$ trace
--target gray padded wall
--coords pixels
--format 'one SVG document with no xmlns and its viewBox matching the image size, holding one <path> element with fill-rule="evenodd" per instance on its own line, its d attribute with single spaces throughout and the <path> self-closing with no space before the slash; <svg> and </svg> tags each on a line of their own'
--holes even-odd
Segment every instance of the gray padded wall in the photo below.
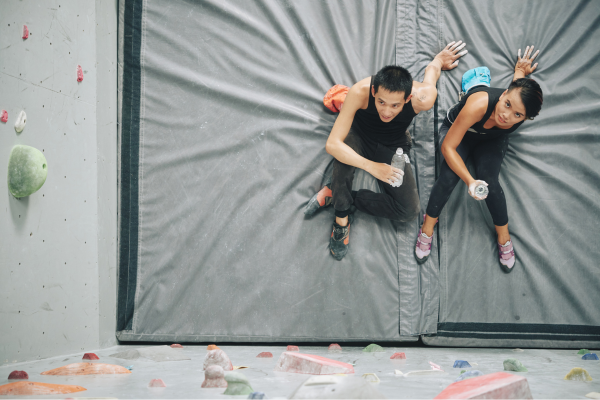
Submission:
<svg viewBox="0 0 600 400">
<path fill-rule="evenodd" d="M 600 268 L 600 242 L 598 238 L 600 209 L 600 129 L 598 124 L 600 108 L 600 42 L 600 1 L 526 1 L 512 0 L 503 2 L 460 1 L 444 2 L 443 33 L 445 38 L 459 36 L 469 44 L 469 55 L 457 68 L 459 73 L 480 65 L 487 65 L 492 73 L 492 87 L 507 87 L 512 78 L 517 49 L 533 44 L 541 50 L 538 69 L 532 75 L 540 84 L 544 92 L 544 104 L 539 116 L 525 123 L 511 135 L 509 147 L 501 169 L 500 180 L 508 203 L 509 225 L 517 259 L 515 270 L 507 276 L 498 267 L 493 223 L 484 202 L 478 202 L 469 197 L 464 183 L 459 182 L 440 218 L 439 228 L 440 308 L 438 336 L 424 339 L 425 343 L 443 345 L 576 347 L 597 346 L 600 339 Z M 456 100 L 461 81 L 445 74 L 440 81 L 439 109 L 440 121 Z"/>
<path fill-rule="evenodd" d="M 129 164 L 121 167 L 126 179 L 139 179 L 139 221 L 136 247 L 133 236 L 121 237 L 121 272 L 136 292 L 122 292 L 123 303 L 135 301 L 135 312 L 120 319 L 120 340 L 226 340 L 248 341 L 360 339 L 400 340 L 397 245 L 394 225 L 388 221 L 361 215 L 353 228 L 351 253 L 340 263 L 327 254 L 333 214 L 331 209 L 305 220 L 302 209 L 308 198 L 320 187 L 324 171 L 330 160 L 323 147 L 336 117 L 321 104 L 324 93 L 335 83 L 350 85 L 394 61 L 395 1 L 333 2 L 226 1 L 172 2 L 123 2 L 126 23 L 143 25 L 140 39 L 139 174 L 130 173 Z M 125 124 L 137 124 L 124 92 Z M 140 12 L 141 23 L 127 17 Z M 130 48 L 128 41 L 128 32 L 124 33 L 126 53 Z"/>
<path fill-rule="evenodd" d="M 597 245 L 583 234 L 593 231 L 600 208 L 597 194 L 598 168 L 594 150 L 598 105 L 598 44 L 591 39 L 597 35 L 600 3 L 547 1 L 497 3 L 402 0 L 381 2 L 293 1 L 236 1 L 172 2 L 122 0 L 122 102 L 119 336 L 120 340 L 181 341 L 253 341 L 414 340 L 422 333 L 426 343 L 436 345 L 578 346 L 599 341 L 600 314 L 589 304 L 598 303 Z M 411 155 L 424 211 L 436 176 L 438 129 L 448 107 L 454 104 L 463 72 L 484 64 L 491 69 L 493 86 L 508 86 L 518 49 L 532 43 L 543 50 L 534 76 L 546 91 L 543 113 L 514 134 L 500 177 L 509 203 L 510 226 L 517 253 L 517 270 L 505 276 L 498 266 L 491 222 L 485 205 L 466 197 L 464 184 L 459 184 L 440 219 L 431 260 L 418 268 L 412 254 L 420 220 L 405 225 L 356 213 L 349 254 L 340 263 L 329 256 L 327 246 L 334 211 L 329 209 L 304 219 L 303 207 L 329 172 L 331 158 L 323 148 L 336 116 L 322 106 L 323 93 L 334 84 L 350 85 L 392 62 L 407 67 L 417 80 L 422 80 L 426 65 L 449 41 L 463 39 L 470 51 L 454 71 L 441 73 L 435 108 L 419 115 L 410 128 L 414 141 Z M 367 173 L 358 173 L 354 185 L 378 190 L 377 182 Z M 571 250 L 582 241 L 586 244 L 578 251 Z M 577 65 L 569 56 L 580 53 Z"/>
</svg>

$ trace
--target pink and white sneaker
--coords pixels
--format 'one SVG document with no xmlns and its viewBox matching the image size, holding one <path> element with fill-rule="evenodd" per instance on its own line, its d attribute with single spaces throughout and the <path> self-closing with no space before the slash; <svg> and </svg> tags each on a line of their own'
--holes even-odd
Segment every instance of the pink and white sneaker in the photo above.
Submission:
<svg viewBox="0 0 600 400">
<path fill-rule="evenodd" d="M 503 245 L 498 243 L 499 259 L 500 265 L 503 271 L 509 274 L 513 269 L 515 262 L 515 255 L 513 246 L 510 240 Z"/>
<path fill-rule="evenodd" d="M 415 248 L 415 257 L 418 264 L 423 264 L 428 258 L 430 254 L 433 240 L 433 235 L 430 237 L 423 233 L 421 228 L 419 231 Z"/>
</svg>

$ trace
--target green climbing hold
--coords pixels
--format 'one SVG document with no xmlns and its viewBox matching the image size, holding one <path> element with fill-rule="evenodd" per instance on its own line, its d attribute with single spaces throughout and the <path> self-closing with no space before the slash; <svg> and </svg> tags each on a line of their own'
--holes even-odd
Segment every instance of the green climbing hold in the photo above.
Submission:
<svg viewBox="0 0 600 400">
<path fill-rule="evenodd" d="M 504 368 L 505 372 L 506 371 L 527 372 L 528 371 L 519 360 L 510 358 L 512 359 L 507 359 L 503 362 Z"/>
<path fill-rule="evenodd" d="M 227 390 L 222 394 L 229 395 L 248 395 L 254 392 L 254 391 L 250 385 L 248 379 L 242 374 L 238 372 L 228 372 L 224 377 L 227 382 Z"/>
<path fill-rule="evenodd" d="M 384 352 L 385 350 L 380 346 L 376 344 L 371 344 L 369 345 L 363 349 L 363 352 Z"/>
<path fill-rule="evenodd" d="M 13 196 L 19 198 L 31 195 L 41 188 L 45 182 L 47 177 L 47 162 L 42 152 L 32 147 L 24 145 L 15 145 L 11 151 L 9 159 L 8 170 L 8 184 L 9 190 Z"/>
<path fill-rule="evenodd" d="M 466 370 L 461 370 L 459 375 L 464 373 L 468 371 Z"/>
<path fill-rule="evenodd" d="M 590 350 L 586 349 L 583 349 L 579 350 L 577 354 L 580 355 L 582 355 L 590 353 Z"/>
</svg>

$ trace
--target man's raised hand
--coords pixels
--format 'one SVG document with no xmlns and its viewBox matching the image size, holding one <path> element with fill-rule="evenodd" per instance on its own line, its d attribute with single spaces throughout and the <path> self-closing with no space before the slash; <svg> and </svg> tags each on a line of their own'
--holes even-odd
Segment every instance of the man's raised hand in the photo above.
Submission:
<svg viewBox="0 0 600 400">
<path fill-rule="evenodd" d="M 459 61 L 458 59 L 468 53 L 468 50 L 461 50 L 467 45 L 461 41 L 457 42 L 453 41 L 446 46 L 441 52 L 437 54 L 435 58 L 441 62 L 441 70 L 450 70 L 458 66 Z"/>
</svg>

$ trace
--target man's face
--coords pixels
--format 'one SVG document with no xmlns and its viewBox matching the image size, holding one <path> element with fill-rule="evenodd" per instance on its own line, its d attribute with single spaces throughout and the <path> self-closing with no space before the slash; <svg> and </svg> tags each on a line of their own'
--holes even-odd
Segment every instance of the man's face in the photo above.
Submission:
<svg viewBox="0 0 600 400">
<path fill-rule="evenodd" d="M 380 87 L 376 93 L 374 90 L 374 85 L 370 88 L 375 99 L 375 104 L 381 120 L 386 123 L 392 120 L 402 111 L 403 107 L 410 99 L 412 96 L 411 94 L 405 101 L 404 96 L 404 92 L 391 92 L 384 88 Z"/>
</svg>

